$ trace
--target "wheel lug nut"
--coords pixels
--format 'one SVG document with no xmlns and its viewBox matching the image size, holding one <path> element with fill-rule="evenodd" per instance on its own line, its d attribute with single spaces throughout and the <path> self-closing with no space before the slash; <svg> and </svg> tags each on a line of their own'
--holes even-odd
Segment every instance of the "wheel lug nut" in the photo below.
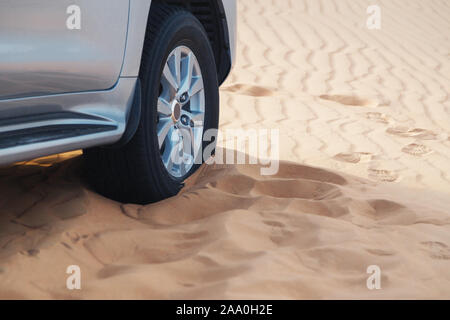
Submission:
<svg viewBox="0 0 450 320">
<path fill-rule="evenodd" d="M 188 98 L 188 94 L 187 93 L 183 93 L 180 97 L 180 102 L 183 103 L 187 102 Z"/>
<path fill-rule="evenodd" d="M 184 114 L 181 118 L 181 123 L 184 125 L 188 125 L 189 121 L 189 118 L 185 115 Z"/>
</svg>

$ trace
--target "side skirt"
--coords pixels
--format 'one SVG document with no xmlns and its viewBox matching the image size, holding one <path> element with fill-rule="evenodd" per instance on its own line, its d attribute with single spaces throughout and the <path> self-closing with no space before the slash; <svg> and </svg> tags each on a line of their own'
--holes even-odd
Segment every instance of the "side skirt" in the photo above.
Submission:
<svg viewBox="0 0 450 320">
<path fill-rule="evenodd" d="M 136 90 L 137 78 L 120 78 L 116 85 L 110 90 L 102 91 L 64 94 L 21 99 L 0 100 L 0 165 L 26 160 L 46 155 L 80 149 L 117 143 L 124 135 L 128 122 L 133 118 L 132 111 Z"/>
</svg>

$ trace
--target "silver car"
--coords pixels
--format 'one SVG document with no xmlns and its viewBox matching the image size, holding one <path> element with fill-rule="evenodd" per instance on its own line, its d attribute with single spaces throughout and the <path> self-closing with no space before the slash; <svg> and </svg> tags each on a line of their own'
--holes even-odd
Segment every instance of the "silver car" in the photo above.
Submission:
<svg viewBox="0 0 450 320">
<path fill-rule="evenodd" d="M 0 165 L 83 148 L 86 172 L 92 187 L 102 194 L 118 201 L 143 204 L 160 200 L 179 193 L 185 179 L 194 173 L 205 159 L 203 152 L 207 143 L 214 143 L 213 134 L 206 137 L 205 132 L 217 129 L 219 112 L 219 86 L 229 74 L 235 58 L 236 26 L 236 0 L 1 0 L 0 5 Z"/>
</svg>

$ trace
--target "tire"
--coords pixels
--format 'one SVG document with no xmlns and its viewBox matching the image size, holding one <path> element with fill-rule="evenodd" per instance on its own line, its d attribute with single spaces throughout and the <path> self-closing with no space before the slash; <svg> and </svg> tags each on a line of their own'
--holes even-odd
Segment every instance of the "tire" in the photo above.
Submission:
<svg viewBox="0 0 450 320">
<path fill-rule="evenodd" d="M 218 79 L 213 52 L 207 35 L 201 23 L 190 13 L 181 8 L 155 4 L 150 15 L 146 35 L 139 78 L 142 86 L 142 109 L 140 122 L 137 130 L 131 141 L 121 148 L 95 148 L 84 150 L 87 177 L 92 187 L 101 194 L 114 200 L 126 203 L 146 204 L 162 200 L 175 195 L 182 189 L 184 180 L 195 172 L 203 162 L 203 156 L 185 172 L 180 168 L 180 174 L 175 175 L 174 164 L 170 171 L 163 160 L 163 149 L 170 150 L 165 141 L 162 148 L 158 137 L 157 129 L 162 122 L 158 104 L 160 96 L 165 90 L 162 85 L 166 63 L 170 55 L 180 48 L 188 48 L 183 50 L 192 52 L 198 63 L 196 70 L 200 72 L 203 83 L 202 96 L 195 101 L 204 101 L 204 110 L 200 143 L 204 149 L 207 145 L 203 141 L 203 133 L 209 129 L 218 129 L 219 99 Z M 181 125 L 179 116 L 178 121 L 170 130 L 180 132 L 175 126 Z M 175 104 L 182 104 L 175 101 L 174 109 L 183 111 L 186 105 L 179 108 Z M 172 119 L 176 120 L 176 111 L 173 110 Z M 194 121 L 190 120 L 189 125 L 193 125 Z M 193 102 L 189 102 L 190 109 Z"/>
</svg>

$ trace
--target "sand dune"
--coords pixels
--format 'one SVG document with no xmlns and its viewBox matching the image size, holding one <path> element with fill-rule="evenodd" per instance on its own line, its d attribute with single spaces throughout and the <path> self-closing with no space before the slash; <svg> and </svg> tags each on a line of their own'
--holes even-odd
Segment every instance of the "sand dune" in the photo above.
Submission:
<svg viewBox="0 0 450 320">
<path fill-rule="evenodd" d="M 450 4 L 447 0 L 414 1 L 292 0 L 271 1 L 267 0 L 239 1 L 239 31 L 238 64 L 222 91 L 222 128 L 279 128 L 282 143 L 281 156 L 283 160 L 325 167 L 379 181 L 393 181 L 405 185 L 450 193 L 450 98 L 450 77 L 449 40 L 450 21 L 447 17 L 450 10 Z M 368 5 L 380 5 L 382 22 L 380 30 L 368 30 L 366 26 Z M 362 154 L 364 161 L 357 161 Z"/>
<path fill-rule="evenodd" d="M 1 170 L 0 192 L 7 195 L 0 204 L 1 219 L 0 228 L 0 298 L 163 298 L 240 298 L 289 299 L 312 298 L 437 298 L 450 297 L 450 273 L 447 267 L 450 260 L 450 201 L 447 196 L 394 186 L 384 185 L 323 169 L 283 161 L 277 176 L 261 177 L 258 166 L 205 166 L 191 179 L 178 197 L 148 206 L 121 205 L 103 198 L 84 187 L 79 174 L 81 159 L 49 158 L 40 163 L 31 163 Z M 66 267 L 73 264 L 80 265 L 82 272 L 82 290 L 73 292 L 66 290 Z M 369 291 L 366 286 L 366 268 L 377 264 L 382 270 L 382 290 L 378 292 Z"/>
<path fill-rule="evenodd" d="M 377 1 L 382 9 L 382 30 L 368 30 L 366 9 L 373 1 L 333 0 L 240 0 L 238 63 L 222 89 L 221 128 L 280 129 L 280 170 L 275 176 L 262 176 L 258 165 L 206 165 L 188 181 L 180 196 L 147 206 L 121 204 L 102 198 L 83 183 L 80 152 L 48 157 L 0 169 L 0 298 L 44 298 L 48 299 L 127 298 L 309 299 L 314 298 L 450 298 L 450 98 L 449 20 L 450 6 L 447 0 L 413 1 L 393 0 Z M 66 290 L 66 267 L 79 264 L 82 271 L 82 291 Z M 367 268 L 372 264 L 382 268 L 381 290 L 369 291 L 366 286 Z"/>
</svg>

